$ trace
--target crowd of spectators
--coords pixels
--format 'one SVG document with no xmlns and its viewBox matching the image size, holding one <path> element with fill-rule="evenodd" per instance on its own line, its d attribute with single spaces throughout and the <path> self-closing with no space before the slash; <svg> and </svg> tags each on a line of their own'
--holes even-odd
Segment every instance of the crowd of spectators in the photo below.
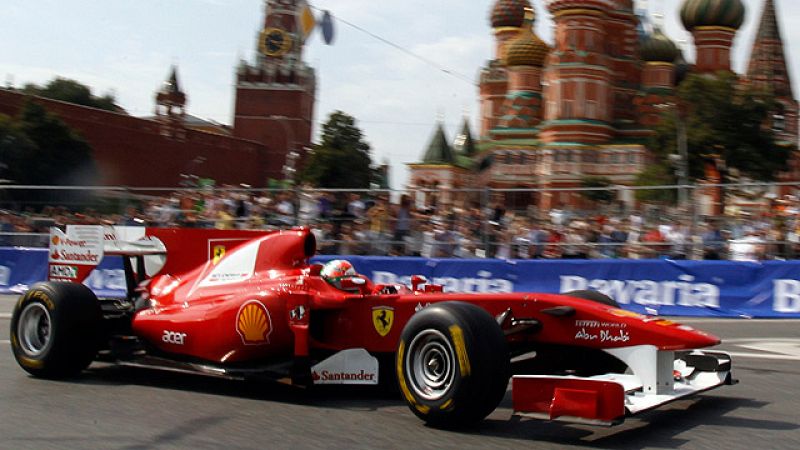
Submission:
<svg viewBox="0 0 800 450">
<path fill-rule="evenodd" d="M 791 259 L 800 254 L 800 208 L 796 199 L 790 196 L 781 202 L 781 209 L 766 214 L 694 220 L 684 217 L 672 220 L 663 215 L 650 217 L 634 212 L 616 215 L 580 213 L 559 206 L 544 213 L 508 210 L 500 194 L 485 204 L 421 205 L 407 193 L 394 198 L 389 195 L 347 192 L 325 192 L 302 187 L 278 192 L 215 189 L 183 190 L 128 206 L 123 214 L 100 214 L 90 209 L 77 213 L 62 207 L 48 207 L 36 213 L 30 210 L 22 212 L 0 211 L 0 245 L 17 245 L 25 235 L 44 236 L 51 225 L 76 224 L 138 225 L 169 227 L 201 227 L 223 229 L 269 229 L 302 226 L 312 227 L 321 254 L 418 256 L 433 258 L 491 258 L 514 259 L 554 258 L 625 258 L 720 259 L 743 260 Z M 24 239 L 22 245 L 36 245 Z"/>
</svg>

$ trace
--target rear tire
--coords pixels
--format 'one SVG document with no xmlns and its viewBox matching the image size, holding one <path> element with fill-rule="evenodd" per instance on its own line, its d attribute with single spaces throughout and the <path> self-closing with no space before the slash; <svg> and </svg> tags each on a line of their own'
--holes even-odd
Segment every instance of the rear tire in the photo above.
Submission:
<svg viewBox="0 0 800 450">
<path fill-rule="evenodd" d="M 615 300 L 608 296 L 597 291 L 589 290 L 578 290 L 559 294 L 563 295 L 587 300 L 613 307 L 619 308 L 619 304 Z"/>
<path fill-rule="evenodd" d="M 472 304 L 457 302 L 444 302 L 427 307 L 414 315 L 403 330 L 396 357 L 396 369 L 399 387 L 413 413 L 429 424 L 438 427 L 451 428 L 468 426 L 482 420 L 494 410 L 505 395 L 510 375 L 510 360 L 505 336 L 493 317 L 485 310 Z"/>
<path fill-rule="evenodd" d="M 21 367 L 34 376 L 46 378 L 63 378 L 76 375 L 89 366 L 96 355 L 100 344 L 102 313 L 96 296 L 90 289 L 81 284 L 65 282 L 43 282 L 33 285 L 18 301 L 13 312 L 10 329 L 10 338 L 14 356 Z"/>
</svg>

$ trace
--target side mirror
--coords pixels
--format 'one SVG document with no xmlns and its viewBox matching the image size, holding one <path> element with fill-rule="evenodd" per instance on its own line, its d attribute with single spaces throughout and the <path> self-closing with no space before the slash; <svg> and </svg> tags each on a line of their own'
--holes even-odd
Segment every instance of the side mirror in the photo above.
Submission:
<svg viewBox="0 0 800 450">
<path fill-rule="evenodd" d="M 420 275 L 413 275 L 411 278 L 412 291 L 416 292 L 421 290 L 421 286 L 425 284 L 428 280 L 424 276 Z"/>
<path fill-rule="evenodd" d="M 308 270 L 309 272 L 309 276 L 319 276 L 324 265 L 320 264 L 313 264 L 309 266 Z"/>
<path fill-rule="evenodd" d="M 346 278 L 343 278 L 340 282 L 341 289 L 348 291 L 358 291 L 362 294 L 366 294 L 366 279 L 359 277 L 350 277 Z"/>
</svg>

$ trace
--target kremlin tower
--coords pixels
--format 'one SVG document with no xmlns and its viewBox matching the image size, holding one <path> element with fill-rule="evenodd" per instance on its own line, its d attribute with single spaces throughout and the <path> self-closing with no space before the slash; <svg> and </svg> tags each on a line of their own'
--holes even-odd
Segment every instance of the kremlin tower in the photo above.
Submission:
<svg viewBox="0 0 800 450">
<path fill-rule="evenodd" d="M 305 38 L 298 24 L 298 17 L 301 13 L 301 2 L 297 0 L 265 0 L 266 11 L 263 29 L 258 35 L 256 60 L 254 65 L 241 60 L 236 72 L 236 90 L 234 128 L 234 136 L 262 143 L 271 151 L 267 169 L 270 178 L 283 179 L 282 168 L 294 158 L 301 155 L 303 148 L 310 146 L 313 114 L 316 90 L 316 78 L 314 70 L 302 61 L 302 56 Z"/>
</svg>

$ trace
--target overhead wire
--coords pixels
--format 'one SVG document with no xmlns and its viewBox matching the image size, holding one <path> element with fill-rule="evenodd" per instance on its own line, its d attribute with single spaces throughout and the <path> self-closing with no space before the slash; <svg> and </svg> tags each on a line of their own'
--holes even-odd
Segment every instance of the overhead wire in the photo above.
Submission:
<svg viewBox="0 0 800 450">
<path fill-rule="evenodd" d="M 414 58 L 448 75 L 466 82 L 473 86 L 477 86 L 475 82 L 469 77 L 456 71 L 446 68 L 427 58 L 416 53 L 411 50 L 380 36 L 360 26 L 344 19 L 329 12 L 330 16 L 334 19 L 359 31 Z M 317 7 L 309 5 L 309 7 L 319 12 L 323 12 L 323 10 Z"/>
</svg>

